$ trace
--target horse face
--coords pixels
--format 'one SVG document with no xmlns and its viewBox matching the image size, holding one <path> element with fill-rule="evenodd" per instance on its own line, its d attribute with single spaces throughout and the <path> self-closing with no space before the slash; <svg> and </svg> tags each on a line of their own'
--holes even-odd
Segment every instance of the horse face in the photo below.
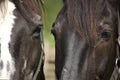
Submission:
<svg viewBox="0 0 120 80">
<path fill-rule="evenodd" d="M 76 0 L 78 1 L 71 1 L 71 3 L 68 3 L 66 2 L 63 8 L 59 14 L 54 25 L 53 24 L 52 32 L 55 38 L 55 46 L 56 50 L 55 63 L 55 67 L 56 75 L 58 80 L 109 80 L 111 75 L 114 68 L 114 64 L 116 55 L 115 43 L 116 35 L 115 29 L 116 31 L 116 27 L 112 12 L 111 13 L 112 10 L 110 8 L 106 7 L 104 9 L 106 8 L 105 13 L 99 12 L 101 13 L 95 14 L 94 15 L 93 5 L 92 7 L 90 6 L 86 8 L 85 7 L 92 4 L 87 3 L 87 4 L 83 3 L 81 3 L 85 1 L 81 0 L 82 1 Z M 84 10 L 86 9 L 90 9 L 91 8 L 91 10 L 87 12 L 84 12 L 88 10 Z M 77 7 L 77 5 L 78 3 L 83 5 Z M 83 10 L 83 12 L 78 10 L 78 9 Z M 102 16 L 98 17 L 97 16 L 98 14 Z M 94 1 L 95 0 L 92 0 L 91 3 Z M 74 5 L 72 7 L 72 4 L 76 4 Z M 92 11 L 92 9 L 93 10 L 93 14 Z M 71 14 L 74 13 L 73 15 Z M 82 9 L 81 8 L 81 7 L 82 6 Z"/>
<path fill-rule="evenodd" d="M 3 10 L 4 11 L 0 11 L 0 18 L 1 16 L 0 25 L 0 79 L 15 80 L 32 80 L 38 66 L 39 60 L 40 60 L 41 50 L 40 34 L 42 26 L 42 24 L 38 25 L 33 24 L 27 21 L 21 14 L 18 10 L 13 3 L 7 0 L 5 0 L 2 4 L 2 1 L 0 6 L 3 6 L 1 10 Z M 39 72 L 39 76 L 37 79 L 41 78 L 42 80 L 43 75 L 43 71 L 42 69 L 40 73 Z M 44 67 L 42 65 L 41 69 Z M 38 17 L 40 17 L 39 15 Z M 44 77 L 43 79 L 44 80 Z"/>
</svg>

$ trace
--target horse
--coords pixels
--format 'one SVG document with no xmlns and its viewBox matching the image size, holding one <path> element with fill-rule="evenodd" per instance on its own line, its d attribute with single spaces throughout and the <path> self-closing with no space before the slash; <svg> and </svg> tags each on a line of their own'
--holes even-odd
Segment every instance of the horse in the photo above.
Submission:
<svg viewBox="0 0 120 80">
<path fill-rule="evenodd" d="M 119 5 L 118 4 L 119 0 L 63 0 L 63 7 L 60 11 L 55 21 L 51 30 L 55 40 L 55 69 L 56 79 L 59 80 L 110 80 L 110 78 L 114 70 L 117 53 L 116 49 L 118 44 L 117 42 L 118 34 L 118 18 L 117 13 L 120 11 L 117 9 Z"/>
<path fill-rule="evenodd" d="M 42 32 L 43 25 L 41 15 L 41 9 L 40 9 L 36 0 L 0 0 L 0 79 L 3 80 L 45 80 L 44 74 L 43 71 L 44 59 L 45 58 L 41 57 L 43 53 L 41 37 L 40 33 Z M 41 67 L 39 63 L 39 62 L 41 61 Z"/>
</svg>

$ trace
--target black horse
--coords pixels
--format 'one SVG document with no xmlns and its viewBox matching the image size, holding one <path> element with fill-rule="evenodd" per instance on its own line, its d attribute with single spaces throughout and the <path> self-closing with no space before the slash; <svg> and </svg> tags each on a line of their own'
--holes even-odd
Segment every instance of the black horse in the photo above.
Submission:
<svg viewBox="0 0 120 80">
<path fill-rule="evenodd" d="M 120 11 L 116 8 L 118 8 L 118 4 L 117 0 L 64 0 L 64 5 L 57 18 L 54 24 L 53 25 L 52 32 L 55 38 L 55 46 L 56 50 L 55 63 L 55 68 L 56 76 L 57 80 L 109 80 L 111 76 L 114 69 L 116 56 L 116 50 L 118 33 L 117 31 L 118 27 L 117 14 Z"/>
<path fill-rule="evenodd" d="M 36 75 L 36 80 L 44 80 L 43 67 L 43 61 L 42 61 L 42 65 L 38 68 L 40 68 L 40 71 L 37 73 L 36 74 L 39 63 L 41 54 L 43 54 L 42 50 L 40 34 L 41 31 L 43 26 L 41 16 L 41 12 L 39 7 L 35 0 L 0 0 L 0 79 L 3 80 L 33 80 L 33 77 L 34 79 Z M 44 59 L 40 59 L 42 60 Z"/>
</svg>

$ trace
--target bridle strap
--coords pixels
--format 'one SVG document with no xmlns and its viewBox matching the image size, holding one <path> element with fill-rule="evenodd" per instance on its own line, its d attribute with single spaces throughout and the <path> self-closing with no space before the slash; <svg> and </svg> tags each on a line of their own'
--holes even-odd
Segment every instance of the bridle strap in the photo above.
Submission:
<svg viewBox="0 0 120 80">
<path fill-rule="evenodd" d="M 119 9 L 117 9 L 117 13 L 118 17 L 117 15 L 118 21 L 118 34 L 117 47 L 117 56 L 115 64 L 116 64 L 117 76 L 117 80 L 119 80 L 120 78 L 120 20 Z"/>
<path fill-rule="evenodd" d="M 41 29 L 41 32 L 40 31 L 41 55 L 40 55 L 40 59 L 38 64 L 38 67 L 37 67 L 36 71 L 33 77 L 33 80 L 37 80 L 38 74 L 39 74 L 40 70 L 42 68 L 42 64 L 44 64 L 44 59 L 45 59 L 45 53 L 44 53 L 44 37 L 43 37 L 43 28 Z M 41 10 L 44 10 L 42 9 L 43 8 L 43 0 L 36 0 L 37 3 L 38 3 L 39 8 L 41 8 Z M 42 6 L 40 6 L 41 4 Z M 42 8 L 41 8 L 42 7 Z"/>
<path fill-rule="evenodd" d="M 118 28 L 118 34 L 117 43 L 116 47 L 117 45 L 116 50 L 116 56 L 115 67 L 111 77 L 110 80 L 120 80 L 120 20 L 119 9 L 117 9 L 117 14 Z"/>
<path fill-rule="evenodd" d="M 118 20 L 118 38 L 117 43 L 118 41 L 117 48 L 117 52 L 116 65 L 117 67 L 120 67 L 120 66 L 118 66 L 118 61 L 120 61 L 120 53 L 119 52 L 120 48 L 119 50 L 120 44 L 120 20 L 119 9 L 117 10 Z"/>
<path fill-rule="evenodd" d="M 118 20 L 118 38 L 117 43 L 118 41 L 117 50 L 117 55 L 118 59 L 120 56 L 119 52 L 120 40 L 120 19 L 119 10 L 117 10 L 117 12 L 118 18 L 117 16 Z"/>
<path fill-rule="evenodd" d="M 43 32 L 43 28 L 40 33 L 40 37 L 41 47 L 41 52 L 40 59 L 38 65 L 38 66 L 35 73 L 33 77 L 33 80 L 37 80 L 37 78 L 41 68 L 44 61 L 45 56 L 44 55 L 44 43 Z"/>
</svg>

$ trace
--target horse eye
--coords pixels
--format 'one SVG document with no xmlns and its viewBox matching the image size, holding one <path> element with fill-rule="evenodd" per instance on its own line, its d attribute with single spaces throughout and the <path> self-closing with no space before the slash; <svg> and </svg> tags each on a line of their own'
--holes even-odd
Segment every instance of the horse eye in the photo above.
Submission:
<svg viewBox="0 0 120 80">
<path fill-rule="evenodd" d="M 56 31 L 53 27 L 51 30 L 51 32 L 55 37 L 56 35 Z"/>
<path fill-rule="evenodd" d="M 38 27 L 33 31 L 32 36 L 32 38 L 40 38 L 40 35 L 41 29 L 42 28 Z"/>
<path fill-rule="evenodd" d="M 103 32 L 102 30 L 100 37 L 106 41 L 108 41 L 110 39 L 111 35 L 112 32 L 109 30 L 104 30 Z"/>
<path fill-rule="evenodd" d="M 55 37 L 56 35 L 55 25 L 55 21 L 52 26 L 51 32 Z"/>
</svg>

